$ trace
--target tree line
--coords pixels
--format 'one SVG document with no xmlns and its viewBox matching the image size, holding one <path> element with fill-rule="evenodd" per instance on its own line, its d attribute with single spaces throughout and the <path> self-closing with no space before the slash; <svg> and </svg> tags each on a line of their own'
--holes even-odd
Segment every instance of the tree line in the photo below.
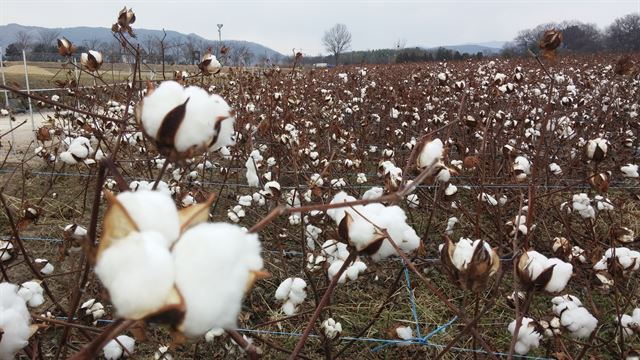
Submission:
<svg viewBox="0 0 640 360">
<path fill-rule="evenodd" d="M 189 36 L 179 39 L 168 39 L 158 35 L 145 35 L 131 40 L 139 45 L 142 61 L 146 63 L 159 63 L 163 61 L 168 64 L 195 64 L 199 62 L 201 56 L 209 47 L 213 49 L 216 55 L 220 57 L 220 50 L 225 47 L 225 53 L 222 57 L 226 65 L 249 65 L 262 61 L 266 61 L 266 55 L 255 54 L 243 43 L 234 41 L 224 42 L 206 40 L 193 36 Z M 39 29 L 36 33 L 31 33 L 24 31 L 17 32 L 13 43 L 9 44 L 4 52 L 5 60 L 16 61 L 22 60 L 22 50 L 26 52 L 30 61 L 61 61 L 57 48 L 57 39 L 61 37 L 60 31 L 51 29 Z M 115 38 L 110 41 L 105 41 L 97 39 L 87 39 L 76 45 L 78 54 L 91 50 L 97 50 L 101 52 L 107 62 L 132 62 L 133 60 L 130 55 L 123 51 L 120 42 Z"/>
</svg>

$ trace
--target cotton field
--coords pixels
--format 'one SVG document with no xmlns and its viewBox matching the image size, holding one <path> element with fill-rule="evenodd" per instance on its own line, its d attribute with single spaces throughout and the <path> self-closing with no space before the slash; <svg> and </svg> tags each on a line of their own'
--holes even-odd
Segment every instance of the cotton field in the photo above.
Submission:
<svg viewBox="0 0 640 360">
<path fill-rule="evenodd" d="M 637 359 L 640 346 L 639 272 L 640 190 L 638 170 L 640 163 L 640 81 L 638 56 L 556 54 L 558 33 L 548 32 L 540 42 L 541 56 L 369 66 L 344 66 L 332 69 L 226 67 L 209 49 L 197 65 L 168 79 L 140 79 L 135 73 L 127 83 L 109 84 L 100 48 L 81 54 L 78 65 L 68 59 L 77 51 L 69 39 L 59 39 L 60 68 L 71 79 L 52 93 L 30 94 L 5 86 L 17 96 L 28 96 L 46 120 L 30 143 L 12 144 L 2 135 L 0 246 L 0 358 L 144 359 L 249 358 L 480 358 Z M 135 31 L 136 14 L 125 7 L 111 29 L 127 51 L 137 51 L 128 40 Z M 95 86 L 80 87 L 72 80 L 76 71 L 95 80 Z"/>
</svg>

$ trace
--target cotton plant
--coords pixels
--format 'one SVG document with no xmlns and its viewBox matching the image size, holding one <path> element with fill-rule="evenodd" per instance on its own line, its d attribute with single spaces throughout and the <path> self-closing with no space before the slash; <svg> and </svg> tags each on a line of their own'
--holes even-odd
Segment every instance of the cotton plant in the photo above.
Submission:
<svg viewBox="0 0 640 360">
<path fill-rule="evenodd" d="M 260 254 L 261 248 L 257 235 L 248 233 L 238 226 L 224 223 L 206 223 L 209 207 L 214 199 L 178 211 L 170 197 L 158 192 L 147 191 L 121 193 L 117 197 L 107 193 L 108 208 L 104 216 L 103 232 L 96 257 L 95 272 L 108 291 L 117 316 L 126 319 L 139 320 L 171 312 L 178 321 L 170 322 L 175 329 L 188 337 L 200 336 L 213 327 L 235 327 L 245 290 L 264 274 L 261 270 L 263 263 Z"/>
<path fill-rule="evenodd" d="M 550 293 L 562 292 L 572 276 L 574 266 L 557 258 L 549 258 L 534 250 L 530 250 L 523 253 L 516 258 L 517 268 L 517 274 L 520 280 L 528 290 L 543 290 Z"/>
<path fill-rule="evenodd" d="M 18 294 L 19 288 L 17 285 L 5 282 L 0 284 L 0 359 L 13 359 L 18 351 L 28 345 L 28 340 L 32 333 L 31 322 L 31 316 L 28 310 L 24 298 Z"/>
<path fill-rule="evenodd" d="M 10 260 L 13 256 L 14 248 L 13 244 L 9 241 L 0 240 L 0 261 L 3 262 Z"/>
<path fill-rule="evenodd" d="M 200 151 L 204 151 L 208 149 L 215 150 L 234 144 L 233 134 L 235 121 L 232 110 L 224 99 L 217 95 L 211 95 L 204 89 L 193 86 L 185 88 L 180 84 L 174 81 L 166 81 L 156 88 L 149 90 L 136 109 L 136 118 L 146 136 L 152 140 L 161 154 L 170 158 L 180 159 L 190 157 Z"/>
<path fill-rule="evenodd" d="M 517 181 L 522 181 L 526 180 L 527 176 L 531 174 L 531 161 L 527 157 L 523 156 L 519 156 L 515 158 L 512 168 L 513 172 Z"/>
<path fill-rule="evenodd" d="M 537 322 L 532 319 L 524 316 L 521 321 L 521 325 L 518 332 L 514 349 L 517 354 L 524 355 L 528 354 L 532 350 L 538 348 L 542 335 L 543 331 Z M 508 326 L 508 330 L 514 337 L 516 326 L 516 320 L 513 320 Z"/>
<path fill-rule="evenodd" d="M 121 335 L 110 341 L 103 347 L 103 353 L 104 357 L 108 360 L 115 360 L 119 359 L 123 357 L 128 357 L 134 353 L 135 345 L 135 341 L 133 338 L 126 335 Z"/>
<path fill-rule="evenodd" d="M 572 295 L 555 296 L 551 301 L 553 305 L 552 310 L 555 315 L 559 317 L 561 325 L 572 337 L 582 339 L 588 338 L 597 327 L 598 321 L 587 309 L 583 307 L 581 301 L 576 297 Z"/>
<path fill-rule="evenodd" d="M 298 312 L 298 308 L 304 301 L 307 295 L 306 290 L 307 283 L 302 279 L 297 277 L 295 278 L 287 278 L 279 285 L 275 293 L 275 299 L 283 302 L 282 308 L 281 308 L 285 315 L 292 316 Z"/>
<path fill-rule="evenodd" d="M 364 205 L 357 205 L 352 207 L 336 208 L 327 210 L 327 214 L 338 225 L 339 233 L 343 240 L 349 242 L 358 252 L 370 255 L 375 262 L 396 254 L 395 249 L 381 229 L 386 229 L 388 235 L 404 253 L 410 253 L 416 250 L 420 244 L 420 239 L 413 228 L 406 223 L 407 217 L 403 210 L 397 206 L 386 206 L 376 203 Z M 356 200 L 344 192 L 340 192 L 332 199 L 331 204 L 337 204 Z"/>
<path fill-rule="evenodd" d="M 488 279 L 496 273 L 500 267 L 500 259 L 495 248 L 493 248 L 485 241 L 481 239 L 473 240 L 466 238 L 460 238 L 458 242 L 454 244 L 449 237 L 444 244 L 439 245 L 440 258 L 444 267 L 452 279 L 461 285 L 464 289 L 476 292 L 480 291 L 485 288 Z"/>
<path fill-rule="evenodd" d="M 607 156 L 608 152 L 609 144 L 608 140 L 601 138 L 589 139 L 586 144 L 584 149 L 586 158 L 595 162 L 599 162 L 603 160 Z"/>
</svg>

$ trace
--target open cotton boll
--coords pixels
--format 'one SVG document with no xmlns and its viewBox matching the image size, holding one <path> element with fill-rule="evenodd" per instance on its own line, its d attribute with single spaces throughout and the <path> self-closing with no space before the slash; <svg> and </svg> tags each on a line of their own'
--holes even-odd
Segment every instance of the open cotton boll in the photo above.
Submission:
<svg viewBox="0 0 640 360">
<path fill-rule="evenodd" d="M 30 328 L 31 317 L 29 313 L 24 299 L 17 294 L 19 288 L 14 284 L 4 282 L 0 284 L 0 331 L 0 359 L 13 359 L 16 353 L 28 344 L 28 339 L 30 335 Z"/>
<path fill-rule="evenodd" d="M 49 275 L 53 272 L 55 268 L 54 267 L 48 260 L 44 259 L 35 259 L 34 262 L 38 268 L 39 266 L 40 268 L 40 273 L 44 275 Z"/>
<path fill-rule="evenodd" d="M 262 270 L 263 262 L 260 254 L 261 248 L 257 235 L 248 233 L 241 227 L 225 223 L 204 223 L 191 228 L 185 232 L 174 246 L 173 253 L 176 275 L 176 285 L 184 300 L 186 307 L 186 316 L 179 329 L 188 337 L 202 336 L 212 328 L 233 328 L 236 324 L 245 290 L 251 278 L 251 272 Z"/>
<path fill-rule="evenodd" d="M 542 336 L 535 328 L 535 323 L 533 319 L 527 317 L 523 317 L 521 323 L 518 333 L 517 339 L 515 347 L 515 352 L 521 355 L 526 355 L 531 349 L 535 349 L 539 346 L 539 342 Z M 515 332 L 516 324 L 516 320 L 513 320 L 508 326 L 508 330 L 511 334 L 513 336 Z"/>
<path fill-rule="evenodd" d="M 148 230 L 156 231 L 162 234 L 162 238 L 158 238 L 168 249 L 178 237 L 180 232 L 179 216 L 174 203 L 170 196 L 165 193 L 154 191 L 138 191 L 136 192 L 124 192 L 119 194 L 116 199 L 126 210 L 128 214 L 141 232 Z"/>
<path fill-rule="evenodd" d="M 417 158 L 417 168 L 425 168 L 434 164 L 442 158 L 444 146 L 442 141 L 437 138 L 433 140 L 425 143 L 422 148 Z"/>
<path fill-rule="evenodd" d="M 247 160 L 245 164 L 246 168 L 246 175 L 247 181 L 249 186 L 255 187 L 259 187 L 259 178 L 257 174 L 257 167 L 259 163 L 263 160 L 263 158 L 258 150 L 253 150 Z"/>
<path fill-rule="evenodd" d="M 150 313 L 157 311 L 164 305 L 173 287 L 175 276 L 173 261 L 162 234 L 154 231 L 146 231 L 141 233 L 136 232 L 132 233 L 127 237 L 113 243 L 100 254 L 97 260 L 95 271 L 101 281 L 108 290 L 113 304 L 116 309 L 118 316 L 131 319 L 139 319 Z"/>
<path fill-rule="evenodd" d="M 530 250 L 521 256 L 518 261 L 518 271 L 521 278 L 526 282 L 541 287 L 548 292 L 554 293 L 562 291 L 572 276 L 573 266 L 569 263 L 564 262 L 556 258 L 548 258 L 536 251 Z M 552 273 L 545 283 L 541 283 L 539 276 L 550 268 Z"/>
<path fill-rule="evenodd" d="M 397 337 L 403 340 L 409 340 L 413 339 L 413 329 L 409 326 L 400 326 L 396 328 L 396 333 Z"/>
<path fill-rule="evenodd" d="M 338 225 L 342 219 L 345 215 L 345 210 L 347 207 L 341 208 L 333 208 L 326 211 L 327 215 L 332 218 Z M 345 202 L 349 202 L 356 201 L 355 197 L 349 196 L 346 192 L 342 191 L 334 196 L 330 203 L 331 204 L 336 204 Z"/>
<path fill-rule="evenodd" d="M 231 117 L 228 104 L 221 98 L 215 95 L 210 95 L 203 89 L 192 86 L 185 89 L 179 83 L 172 81 L 165 81 L 149 95 L 144 98 L 139 113 L 139 121 L 142 125 L 146 134 L 158 142 L 161 152 L 165 146 L 173 147 L 176 151 L 181 153 L 193 149 L 203 149 L 209 146 L 212 150 L 232 144 L 233 124 L 235 120 Z M 170 120 L 173 124 L 164 124 Z"/>
<path fill-rule="evenodd" d="M 383 196 L 384 192 L 383 188 L 379 187 L 373 187 L 369 189 L 361 196 L 363 200 L 375 199 L 380 197 Z"/>
<path fill-rule="evenodd" d="M 552 298 L 553 308 L 553 312 L 560 317 L 560 324 L 567 329 L 573 337 L 580 338 L 587 338 L 596 328 L 598 321 L 586 308 L 582 307 L 582 304 L 577 297 L 570 295 L 565 295 Z"/>
<path fill-rule="evenodd" d="M 225 333 L 224 329 L 220 328 L 214 328 L 210 330 L 205 334 L 205 339 L 207 342 L 211 342 L 212 341 L 217 337 L 221 336 Z"/>
<path fill-rule="evenodd" d="M 639 176 L 639 166 L 636 164 L 627 164 L 625 165 L 620 167 L 620 171 L 622 172 L 624 177 L 633 178 L 638 178 Z"/>
<path fill-rule="evenodd" d="M 29 307 L 38 307 L 44 303 L 43 289 L 38 281 L 29 281 L 20 285 L 20 287 L 18 291 L 18 295 L 24 299 L 27 303 Z"/>
<path fill-rule="evenodd" d="M 127 357 L 134 352 L 135 344 L 135 339 L 125 335 L 121 335 L 114 339 L 108 342 L 103 349 L 103 354 L 107 360 L 114 360 L 119 359 L 124 356 Z"/>
<path fill-rule="evenodd" d="M 297 306 L 303 302 L 307 295 L 305 290 L 306 286 L 306 282 L 300 278 L 287 278 L 278 287 L 275 294 L 276 299 L 284 302 L 282 309 L 284 313 L 288 316 L 294 315 L 297 311 Z"/>
<path fill-rule="evenodd" d="M 328 320 L 323 321 L 322 326 L 321 326 L 325 334 L 328 338 L 333 339 L 337 337 L 342 331 L 342 328 L 341 323 L 337 322 L 332 318 L 326 319 Z"/>
</svg>

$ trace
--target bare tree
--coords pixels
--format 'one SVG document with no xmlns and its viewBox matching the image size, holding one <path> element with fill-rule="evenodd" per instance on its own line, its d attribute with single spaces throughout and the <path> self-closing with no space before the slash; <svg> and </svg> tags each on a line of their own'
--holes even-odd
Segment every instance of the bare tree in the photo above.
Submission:
<svg viewBox="0 0 640 360">
<path fill-rule="evenodd" d="M 606 29 L 606 43 L 608 48 L 615 51 L 636 51 L 640 50 L 640 15 L 636 14 L 628 14 L 628 15 L 618 18 Z"/>
<path fill-rule="evenodd" d="M 60 36 L 60 31 L 53 29 L 48 29 L 44 28 L 38 30 L 38 39 L 39 43 L 44 45 L 48 47 L 53 45 L 57 42 L 56 41 Z"/>
<path fill-rule="evenodd" d="M 16 33 L 16 43 L 19 51 L 26 50 L 29 48 L 32 43 L 32 37 L 28 32 L 24 31 L 21 30 Z"/>
<path fill-rule="evenodd" d="M 83 45 L 89 49 L 90 50 L 99 50 L 99 47 L 102 42 L 98 39 L 96 38 L 92 38 L 83 41 Z"/>
<path fill-rule="evenodd" d="M 350 47 L 352 37 L 345 24 L 336 24 L 330 29 L 326 31 L 322 39 L 322 42 L 326 50 L 333 54 L 335 59 L 335 64 L 338 64 L 339 57 L 342 52 Z"/>
</svg>

